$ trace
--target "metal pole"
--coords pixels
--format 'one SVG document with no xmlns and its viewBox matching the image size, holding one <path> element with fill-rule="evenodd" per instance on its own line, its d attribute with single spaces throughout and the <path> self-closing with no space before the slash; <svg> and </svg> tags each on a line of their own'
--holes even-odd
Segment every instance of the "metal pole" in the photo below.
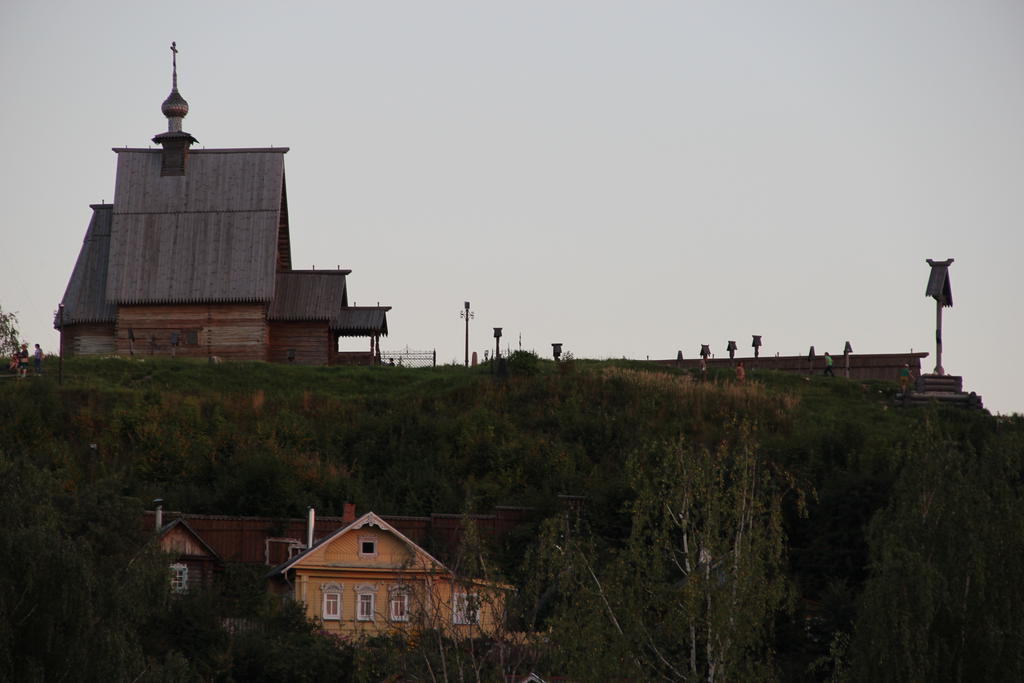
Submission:
<svg viewBox="0 0 1024 683">
<path fill-rule="evenodd" d="M 935 374 L 940 376 L 944 375 L 944 369 L 942 366 L 942 308 L 943 306 L 942 297 L 936 297 L 936 304 L 937 308 L 936 317 L 936 361 Z"/>
<path fill-rule="evenodd" d="M 469 325 L 470 319 L 474 317 L 473 313 L 470 309 L 470 301 L 464 301 L 464 310 L 460 313 L 460 317 L 464 317 L 465 321 L 465 357 L 464 362 L 466 367 L 469 367 Z"/>
</svg>

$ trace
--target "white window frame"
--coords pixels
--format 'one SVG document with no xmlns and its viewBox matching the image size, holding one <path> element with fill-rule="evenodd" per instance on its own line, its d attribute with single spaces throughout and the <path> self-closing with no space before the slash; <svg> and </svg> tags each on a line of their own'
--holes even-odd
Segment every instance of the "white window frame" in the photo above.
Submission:
<svg viewBox="0 0 1024 683">
<path fill-rule="evenodd" d="M 375 621 L 375 607 L 376 595 L 375 591 L 363 589 L 357 591 L 356 612 L 356 621 L 370 622 Z"/>
<path fill-rule="evenodd" d="M 389 589 L 389 620 L 393 622 L 408 622 L 410 619 L 410 590 L 404 586 L 397 586 Z M 401 610 L 396 610 L 396 606 L 401 606 Z"/>
<path fill-rule="evenodd" d="M 343 612 L 343 588 L 340 584 L 321 584 L 322 599 L 321 602 L 321 618 L 325 621 L 341 621 Z M 332 601 L 337 609 L 329 609 Z"/>
<path fill-rule="evenodd" d="M 360 535 L 358 538 L 358 553 L 360 557 L 378 557 L 379 541 L 376 535 Z M 373 548 L 372 552 L 364 552 L 364 543 L 373 543 Z"/>
<path fill-rule="evenodd" d="M 170 565 L 170 582 L 172 592 L 180 594 L 188 592 L 188 565 L 178 562 Z"/>
<path fill-rule="evenodd" d="M 480 599 L 478 594 L 470 592 L 453 592 L 452 599 L 452 623 L 458 625 L 476 625 L 480 623 Z"/>
</svg>

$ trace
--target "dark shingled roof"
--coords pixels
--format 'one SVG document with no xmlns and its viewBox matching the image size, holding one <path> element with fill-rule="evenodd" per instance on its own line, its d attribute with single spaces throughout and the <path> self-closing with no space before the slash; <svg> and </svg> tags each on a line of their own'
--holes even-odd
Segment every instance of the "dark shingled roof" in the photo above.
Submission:
<svg viewBox="0 0 1024 683">
<path fill-rule="evenodd" d="M 275 295 L 268 311 L 268 320 L 277 321 L 321 320 L 328 321 L 340 310 L 347 305 L 346 276 L 351 270 L 322 271 L 295 270 L 277 273 Z"/>
<path fill-rule="evenodd" d="M 330 320 L 330 329 L 342 336 L 369 336 L 375 334 L 388 335 L 386 312 L 391 310 L 391 306 L 377 306 L 373 307 L 348 307 L 341 310 Z"/>
<path fill-rule="evenodd" d="M 278 273 L 276 277 L 276 293 L 268 311 L 268 321 L 296 321 L 321 320 L 328 321 L 330 329 L 342 336 L 371 336 L 375 334 L 388 335 L 386 312 L 392 309 L 387 306 L 363 307 L 348 307 L 347 302 L 346 277 L 351 270 L 297 270 Z"/>
<path fill-rule="evenodd" d="M 277 264 L 278 232 L 284 182 L 284 154 L 288 148 L 267 149 L 190 150 L 187 173 L 182 176 L 160 176 L 162 150 L 116 149 L 118 159 L 106 293 L 108 300 L 119 304 L 233 302 L 269 302 L 273 297 Z"/>
<path fill-rule="evenodd" d="M 116 318 L 116 306 L 105 299 L 105 287 L 108 271 L 108 259 L 111 229 L 112 205 L 108 204 L 91 205 L 93 214 L 86 233 L 81 250 L 62 300 L 64 307 L 64 324 L 91 323 L 103 323 L 114 322 Z M 60 327 L 59 317 L 54 320 L 55 329 Z"/>
<path fill-rule="evenodd" d="M 931 267 L 929 279 L 926 289 L 926 296 L 930 296 L 941 302 L 942 307 L 951 307 L 953 303 L 951 290 L 951 286 L 948 273 L 949 266 L 953 263 L 953 259 L 949 259 L 945 261 L 934 261 L 931 259 L 926 259 Z"/>
</svg>

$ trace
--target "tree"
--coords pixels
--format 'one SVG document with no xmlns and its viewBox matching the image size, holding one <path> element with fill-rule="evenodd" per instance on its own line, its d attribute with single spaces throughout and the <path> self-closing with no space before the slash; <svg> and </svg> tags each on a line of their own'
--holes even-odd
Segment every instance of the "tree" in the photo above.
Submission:
<svg viewBox="0 0 1024 683">
<path fill-rule="evenodd" d="M 4 312 L 0 306 L 0 357 L 9 358 L 20 348 L 20 337 L 18 329 L 18 322 L 16 313 L 12 312 Z"/>
<path fill-rule="evenodd" d="M 904 465 L 888 506 L 873 519 L 868 533 L 871 552 L 870 576 L 864 590 L 852 640 L 853 679 L 858 680 L 912 680 L 917 681 L 1024 680 L 1024 568 L 1018 560 L 1024 555 L 1024 445 L 1019 435 L 1008 430 L 982 443 L 957 442 L 930 427 L 906 452 Z"/>
<path fill-rule="evenodd" d="M 154 664 L 147 661 L 139 635 L 151 614 L 164 604 L 168 591 L 166 563 L 139 527 L 140 503 L 119 494 L 124 482 L 113 479 L 78 481 L 0 452 L 0 559 L 0 680 L 131 680 L 153 671 Z"/>
<path fill-rule="evenodd" d="M 598 550 L 598 543 L 580 527 L 568 527 L 552 548 L 561 560 L 553 564 L 563 600 L 552 622 L 552 641 L 568 674 L 581 680 L 606 680 L 610 675 L 647 680 L 768 680 L 774 673 L 770 634 L 773 617 L 785 604 L 788 586 L 785 576 L 785 539 L 782 527 L 782 499 L 790 484 L 759 456 L 748 427 L 734 423 L 730 438 L 714 450 L 688 447 L 683 441 L 656 444 L 632 456 L 628 467 L 637 495 L 631 511 L 631 534 L 622 548 Z"/>
</svg>

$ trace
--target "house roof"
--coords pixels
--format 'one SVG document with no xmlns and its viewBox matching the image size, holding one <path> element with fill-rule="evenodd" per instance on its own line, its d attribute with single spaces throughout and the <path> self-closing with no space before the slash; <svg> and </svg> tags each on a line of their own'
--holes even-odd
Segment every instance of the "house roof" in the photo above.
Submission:
<svg viewBox="0 0 1024 683">
<path fill-rule="evenodd" d="M 330 322 L 330 329 L 342 336 L 369 336 L 375 334 L 388 335 L 386 313 L 391 310 L 391 306 L 375 306 L 373 307 L 347 307 L 337 312 Z"/>
<path fill-rule="evenodd" d="M 112 205 L 108 204 L 91 205 L 93 213 L 77 260 L 62 300 L 64 307 L 63 324 L 114 322 L 116 316 L 116 307 L 106 300 L 104 293 L 107 276 L 112 214 Z M 60 329 L 59 314 L 55 319 L 54 327 Z"/>
<path fill-rule="evenodd" d="M 446 566 L 426 551 L 373 512 L 367 512 L 348 525 L 339 529 L 325 537 L 308 549 L 274 568 L 267 574 L 267 578 L 283 575 L 298 564 L 319 554 L 331 543 L 336 539 L 352 531 L 361 529 L 367 526 L 374 526 L 393 535 L 405 544 L 416 554 L 422 555 L 439 568 L 449 572 Z"/>
<path fill-rule="evenodd" d="M 277 273 L 275 294 L 268 311 L 268 319 L 273 321 L 306 320 L 317 320 L 330 321 L 347 303 L 346 276 L 352 271 L 348 270 L 294 270 Z"/>
<path fill-rule="evenodd" d="M 190 150 L 186 175 L 161 177 L 161 150 L 115 149 L 118 155 L 106 289 L 106 300 L 120 304 L 228 302 L 269 302 L 274 294 L 284 181 L 284 155 L 288 148 L 211 150 Z"/>
<path fill-rule="evenodd" d="M 392 309 L 387 306 L 361 307 L 348 307 L 347 300 L 346 277 L 351 270 L 294 270 L 276 273 L 276 290 L 268 311 L 268 321 L 296 321 L 319 320 L 327 321 L 331 330 L 343 336 L 369 336 L 375 334 L 388 335 L 386 312 Z"/>
<path fill-rule="evenodd" d="M 162 539 L 176 528 L 180 528 L 193 537 L 198 544 L 205 550 L 207 554 L 218 562 L 222 561 L 218 553 L 191 527 L 186 520 L 179 518 L 163 526 L 158 532 L 158 538 Z"/>
</svg>

